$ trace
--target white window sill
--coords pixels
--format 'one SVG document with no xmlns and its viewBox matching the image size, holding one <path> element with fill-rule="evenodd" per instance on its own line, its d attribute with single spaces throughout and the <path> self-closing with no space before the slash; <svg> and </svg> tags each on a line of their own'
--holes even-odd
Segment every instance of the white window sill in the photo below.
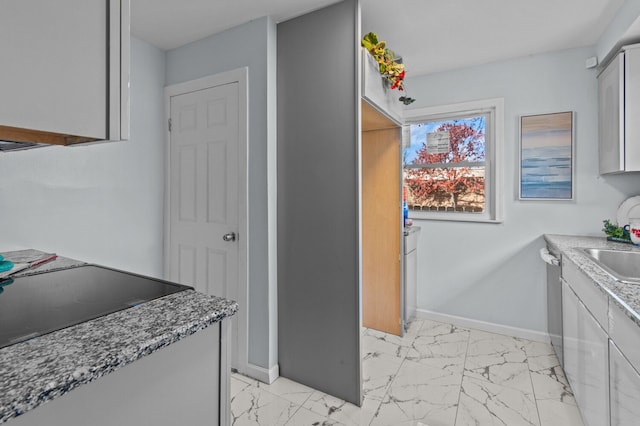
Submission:
<svg viewBox="0 0 640 426">
<path fill-rule="evenodd" d="M 504 222 L 504 218 L 493 218 L 483 215 L 477 215 L 461 213 L 438 213 L 432 212 L 426 213 L 409 212 L 409 219 L 415 220 L 432 220 L 441 221 L 464 222 L 486 223 L 499 224 Z"/>
</svg>

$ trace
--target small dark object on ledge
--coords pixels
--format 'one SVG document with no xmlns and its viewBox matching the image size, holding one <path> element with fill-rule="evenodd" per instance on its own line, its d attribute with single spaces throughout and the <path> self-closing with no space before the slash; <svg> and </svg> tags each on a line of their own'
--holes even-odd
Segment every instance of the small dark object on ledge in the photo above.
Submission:
<svg viewBox="0 0 640 426">
<path fill-rule="evenodd" d="M 404 105 L 408 105 L 416 101 L 415 100 L 415 99 L 410 97 L 402 96 L 399 99 Z"/>
</svg>

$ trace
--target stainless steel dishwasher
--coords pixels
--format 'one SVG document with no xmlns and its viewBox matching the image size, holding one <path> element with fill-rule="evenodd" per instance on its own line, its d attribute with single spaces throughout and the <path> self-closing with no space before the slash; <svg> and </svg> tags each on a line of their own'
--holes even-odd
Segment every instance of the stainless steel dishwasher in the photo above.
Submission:
<svg viewBox="0 0 640 426">
<path fill-rule="evenodd" d="M 540 249 L 540 255 L 542 259 L 546 263 L 547 291 L 547 327 L 551 342 L 561 366 L 563 366 L 563 339 L 562 316 L 562 287 L 561 278 L 562 274 L 561 261 L 561 255 L 551 247 Z"/>
</svg>

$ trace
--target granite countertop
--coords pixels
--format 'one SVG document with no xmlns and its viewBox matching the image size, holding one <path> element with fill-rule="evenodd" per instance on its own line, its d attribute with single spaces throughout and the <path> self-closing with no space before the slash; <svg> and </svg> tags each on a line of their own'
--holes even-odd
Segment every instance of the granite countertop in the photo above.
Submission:
<svg viewBox="0 0 640 426">
<path fill-rule="evenodd" d="M 545 235 L 545 240 L 550 244 L 556 247 L 565 256 L 579 267 L 594 284 L 598 288 L 610 297 L 619 308 L 640 327 L 640 285 L 621 282 L 616 280 L 610 275 L 599 267 L 591 258 L 577 248 L 589 248 L 640 251 L 640 247 L 622 243 L 607 241 L 605 237 L 592 237 L 557 235 Z"/>
<path fill-rule="evenodd" d="M 236 302 L 190 290 L 186 290 L 101 317 L 20 343 L 0 349 L 0 424 L 5 422 L 48 401 L 52 400 L 69 392 L 82 384 L 91 382 L 160 349 L 199 331 L 236 313 L 238 306 Z M 38 273 L 62 267 L 76 266 L 85 263 L 66 258 L 58 259 L 28 273 Z M 7 258 L 11 260 L 11 253 L 7 253 Z"/>
</svg>

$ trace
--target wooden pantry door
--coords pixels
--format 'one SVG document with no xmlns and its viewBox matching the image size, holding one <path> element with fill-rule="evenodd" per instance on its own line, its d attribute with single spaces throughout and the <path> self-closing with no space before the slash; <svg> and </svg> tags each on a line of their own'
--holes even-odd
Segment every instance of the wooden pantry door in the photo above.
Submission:
<svg viewBox="0 0 640 426">
<path fill-rule="evenodd" d="M 363 326 L 397 335 L 402 335 L 401 324 L 401 214 L 400 177 L 401 133 L 399 128 L 363 102 L 362 163 L 362 296 Z M 374 127 L 384 127 L 379 130 Z"/>
</svg>

